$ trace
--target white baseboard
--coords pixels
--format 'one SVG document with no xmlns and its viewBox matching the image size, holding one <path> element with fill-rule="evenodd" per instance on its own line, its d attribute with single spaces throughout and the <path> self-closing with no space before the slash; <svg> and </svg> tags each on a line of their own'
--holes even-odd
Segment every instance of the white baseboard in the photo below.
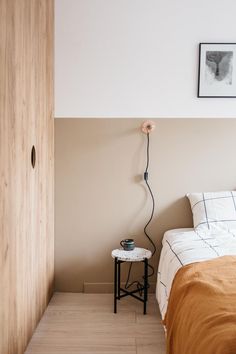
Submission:
<svg viewBox="0 0 236 354">
<path fill-rule="evenodd" d="M 114 284 L 112 283 L 92 283 L 84 282 L 83 291 L 85 293 L 113 293 L 114 291 Z M 149 293 L 155 293 L 156 285 L 157 284 L 153 282 L 151 283 L 150 284 Z M 120 287 L 124 287 L 125 285 L 126 284 L 122 282 Z"/>
</svg>

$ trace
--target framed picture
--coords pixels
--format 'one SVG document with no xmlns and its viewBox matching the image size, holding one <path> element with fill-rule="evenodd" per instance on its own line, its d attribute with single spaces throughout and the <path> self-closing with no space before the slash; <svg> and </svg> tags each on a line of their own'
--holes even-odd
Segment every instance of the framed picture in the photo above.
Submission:
<svg viewBox="0 0 236 354">
<path fill-rule="evenodd" d="M 198 87 L 198 97 L 236 97 L 236 43 L 200 43 L 199 48 L 199 64 Z"/>
</svg>

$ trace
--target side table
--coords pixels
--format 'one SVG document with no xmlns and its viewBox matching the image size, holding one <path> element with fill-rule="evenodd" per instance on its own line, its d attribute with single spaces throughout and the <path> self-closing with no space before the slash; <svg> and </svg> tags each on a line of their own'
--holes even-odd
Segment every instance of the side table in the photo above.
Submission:
<svg viewBox="0 0 236 354">
<path fill-rule="evenodd" d="M 148 297 L 148 259 L 150 259 L 152 255 L 151 251 L 147 250 L 148 249 L 140 248 L 136 247 L 133 251 L 126 251 L 122 249 L 117 249 L 113 250 L 111 254 L 114 259 L 114 313 L 117 313 L 117 300 L 127 296 L 131 296 L 140 301 L 144 303 L 143 313 L 146 314 L 146 309 Z M 121 288 L 120 282 L 121 274 L 121 264 L 125 262 L 144 262 L 144 286 L 140 289 L 136 289 L 132 291 L 129 291 L 126 289 Z M 141 290 L 145 291 L 143 297 L 134 294 Z"/>
</svg>

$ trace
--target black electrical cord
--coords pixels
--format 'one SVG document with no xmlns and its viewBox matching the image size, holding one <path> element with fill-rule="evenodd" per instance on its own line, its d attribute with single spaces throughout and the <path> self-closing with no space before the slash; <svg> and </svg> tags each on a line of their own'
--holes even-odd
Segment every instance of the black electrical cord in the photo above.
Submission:
<svg viewBox="0 0 236 354">
<path fill-rule="evenodd" d="M 146 153 L 147 159 L 146 168 L 144 174 L 144 180 L 146 184 L 150 194 L 152 201 L 152 209 L 150 217 L 143 230 L 145 235 L 148 239 L 152 246 L 153 247 L 152 256 L 156 253 L 156 247 L 153 241 L 149 235 L 148 236 L 147 229 L 148 225 L 150 224 L 153 218 L 155 207 L 155 200 L 150 186 L 148 182 L 148 178 L 149 158 L 149 144 L 150 146 L 149 137 L 149 131 L 147 134 L 147 148 Z M 137 288 L 139 291 L 140 295 L 142 295 L 142 292 L 143 284 L 138 281 L 133 281 L 133 282 L 129 284 L 130 275 L 133 263 L 131 261 L 129 268 L 128 274 L 125 286 L 125 290 L 136 284 Z M 154 275 L 154 268 L 149 263 L 148 266 L 151 270 L 151 274 L 148 274 L 148 278 Z M 150 286 L 148 282 L 148 287 Z"/>
<path fill-rule="evenodd" d="M 150 194 L 152 201 L 152 209 L 150 217 L 147 223 L 144 228 L 144 232 L 150 243 L 152 244 L 153 248 L 152 257 L 156 252 L 156 247 L 153 241 L 146 231 L 148 226 L 152 220 L 154 214 L 155 206 L 155 200 L 150 186 L 148 182 L 148 177 L 149 159 L 149 133 L 147 133 L 147 161 L 146 168 L 144 174 L 144 179 L 150 193 Z"/>
</svg>

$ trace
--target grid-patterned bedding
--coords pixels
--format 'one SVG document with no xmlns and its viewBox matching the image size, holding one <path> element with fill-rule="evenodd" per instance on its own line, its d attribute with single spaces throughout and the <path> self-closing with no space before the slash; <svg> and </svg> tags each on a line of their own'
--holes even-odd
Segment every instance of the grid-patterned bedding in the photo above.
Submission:
<svg viewBox="0 0 236 354">
<path fill-rule="evenodd" d="M 225 230 L 232 229 L 236 229 L 236 191 L 224 191 L 222 192 L 194 193 L 186 194 L 190 202 L 193 215 L 194 228 L 198 230 L 213 231 Z"/>
<path fill-rule="evenodd" d="M 165 232 L 162 243 L 163 245 L 158 270 L 156 294 L 161 313 L 163 320 L 167 309 L 168 300 L 173 280 L 176 273 L 180 268 L 188 264 L 208 260 L 226 255 L 236 255 L 236 230 L 224 231 L 215 233 L 209 232 L 197 232 L 192 229 L 176 229 Z"/>
</svg>

